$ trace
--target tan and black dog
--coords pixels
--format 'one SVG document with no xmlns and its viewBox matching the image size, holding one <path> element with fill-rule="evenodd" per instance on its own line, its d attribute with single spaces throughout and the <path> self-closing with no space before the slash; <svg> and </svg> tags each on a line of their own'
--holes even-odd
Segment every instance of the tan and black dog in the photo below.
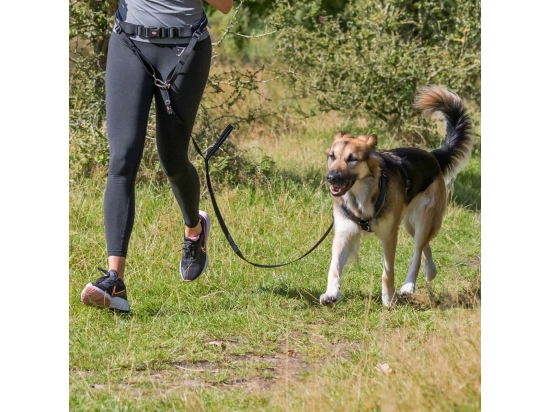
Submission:
<svg viewBox="0 0 550 412">
<path fill-rule="evenodd" d="M 456 94 L 438 86 L 428 86 L 420 89 L 414 105 L 426 114 L 439 113 L 446 119 L 447 132 L 442 147 L 430 152 L 414 148 L 400 148 L 384 151 L 376 149 L 377 139 L 376 135 L 355 137 L 342 131 L 335 135 L 331 148 L 327 150 L 328 168 L 326 179 L 333 197 L 334 233 L 331 264 L 329 269 L 327 291 L 319 298 L 322 305 L 334 303 L 342 296 L 340 291 L 342 272 L 349 256 L 357 255 L 361 234 L 372 233 L 382 242 L 383 254 L 382 299 L 384 305 L 388 306 L 395 302 L 394 265 L 399 227 L 401 223 L 414 240 L 414 254 L 404 282 L 400 290 L 400 295 L 409 295 L 414 293 L 422 255 L 425 278 L 429 281 L 433 280 L 437 273 L 429 243 L 440 229 L 447 201 L 447 187 L 470 159 L 475 144 L 472 124 L 461 100 Z"/>
</svg>

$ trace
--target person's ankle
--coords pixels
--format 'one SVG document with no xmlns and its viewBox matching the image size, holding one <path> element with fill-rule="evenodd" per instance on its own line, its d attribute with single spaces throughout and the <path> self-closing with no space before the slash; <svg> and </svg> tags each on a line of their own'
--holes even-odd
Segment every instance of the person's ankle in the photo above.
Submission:
<svg viewBox="0 0 550 412">
<path fill-rule="evenodd" d="M 193 240 L 198 239 L 200 236 L 203 229 L 200 220 L 198 225 L 192 228 L 186 227 L 185 230 L 185 235 L 184 233 L 185 238 L 189 238 Z"/>
</svg>

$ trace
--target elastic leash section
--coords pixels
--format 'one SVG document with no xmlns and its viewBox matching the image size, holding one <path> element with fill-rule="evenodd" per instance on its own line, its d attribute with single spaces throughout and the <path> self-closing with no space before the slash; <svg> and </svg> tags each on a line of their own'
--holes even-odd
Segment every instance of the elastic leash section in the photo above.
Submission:
<svg viewBox="0 0 550 412">
<path fill-rule="evenodd" d="M 228 242 L 235 253 L 243 260 L 256 267 L 263 268 L 275 268 L 285 266 L 300 260 L 312 252 L 321 244 L 331 231 L 334 223 L 334 219 L 331 223 L 329 227 L 318 242 L 307 252 L 298 258 L 288 262 L 280 264 L 261 264 L 252 262 L 245 258 L 235 241 L 233 239 L 225 223 L 215 198 L 209 172 L 209 160 L 219 148 L 227 138 L 233 129 L 233 125 L 228 125 L 221 135 L 217 142 L 208 150 L 206 156 L 203 155 L 195 141 L 193 139 L 193 144 L 201 156 L 205 160 L 206 178 L 208 190 L 217 219 Z"/>
</svg>

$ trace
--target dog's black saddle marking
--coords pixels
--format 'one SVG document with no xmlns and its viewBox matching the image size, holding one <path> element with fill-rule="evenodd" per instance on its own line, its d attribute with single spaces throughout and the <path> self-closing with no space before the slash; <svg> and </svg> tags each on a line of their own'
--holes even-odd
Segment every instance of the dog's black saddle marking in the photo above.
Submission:
<svg viewBox="0 0 550 412">
<path fill-rule="evenodd" d="M 388 169 L 388 173 L 393 176 L 392 170 L 397 172 L 398 171 L 401 177 L 405 189 L 403 193 L 406 204 L 409 204 L 417 194 L 424 191 L 435 179 L 441 172 L 439 165 L 433 154 L 423 150 L 415 148 L 397 148 L 391 150 L 379 152 L 384 161 L 384 166 Z"/>
<path fill-rule="evenodd" d="M 361 228 L 363 230 L 367 232 L 372 232 L 371 223 L 372 219 L 377 217 L 385 202 L 387 191 L 387 181 L 386 177 L 382 172 L 379 182 L 379 192 L 377 200 L 374 206 L 374 215 L 366 219 L 360 219 L 356 216 L 342 203 L 340 207 L 345 217 L 358 224 Z"/>
</svg>

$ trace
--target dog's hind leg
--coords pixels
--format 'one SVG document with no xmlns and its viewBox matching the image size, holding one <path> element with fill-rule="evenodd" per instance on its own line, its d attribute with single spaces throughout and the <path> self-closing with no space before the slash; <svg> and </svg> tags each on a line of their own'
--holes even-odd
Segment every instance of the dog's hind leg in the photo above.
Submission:
<svg viewBox="0 0 550 412">
<path fill-rule="evenodd" d="M 427 245 L 429 249 L 428 240 L 429 242 L 429 233 L 427 234 L 417 230 L 415 234 L 414 240 L 414 244 L 415 248 L 413 257 L 410 264 L 405 281 L 400 290 L 401 295 L 413 294 L 415 290 L 415 286 L 418 274 L 420 267 L 422 252 Z"/>
<path fill-rule="evenodd" d="M 444 182 L 441 175 L 421 194 L 414 199 L 409 206 L 403 222 L 408 232 L 412 234 L 414 239 L 414 254 L 409 267 L 405 281 L 400 290 L 401 295 L 413 294 L 414 292 L 422 256 L 424 257 L 424 272 L 427 280 L 433 280 L 436 274 L 436 270 L 429 243 L 439 230 L 441 225 L 446 204 L 445 189 Z"/>
<path fill-rule="evenodd" d="M 432 256 L 432 252 L 429 243 L 423 248 L 423 268 L 426 281 L 431 281 L 435 278 L 437 274 L 437 270 L 434 262 Z"/>
<path fill-rule="evenodd" d="M 341 295 L 340 287 L 343 270 L 347 262 L 349 256 L 357 256 L 360 240 L 360 229 L 358 225 L 338 215 L 335 215 L 335 233 L 332 246 L 332 255 L 331 262 L 328 274 L 327 289 L 325 293 L 320 296 L 320 305 L 328 305 L 333 303 L 340 299 Z"/>
<path fill-rule="evenodd" d="M 437 270 L 435 264 L 433 260 L 431 248 L 429 242 L 424 248 L 422 252 L 423 262 L 423 268 L 425 276 L 426 281 L 431 281 L 435 278 L 437 274 Z M 415 230 L 411 223 L 407 221 L 404 221 L 404 227 L 414 240 L 415 234 Z"/>
</svg>

